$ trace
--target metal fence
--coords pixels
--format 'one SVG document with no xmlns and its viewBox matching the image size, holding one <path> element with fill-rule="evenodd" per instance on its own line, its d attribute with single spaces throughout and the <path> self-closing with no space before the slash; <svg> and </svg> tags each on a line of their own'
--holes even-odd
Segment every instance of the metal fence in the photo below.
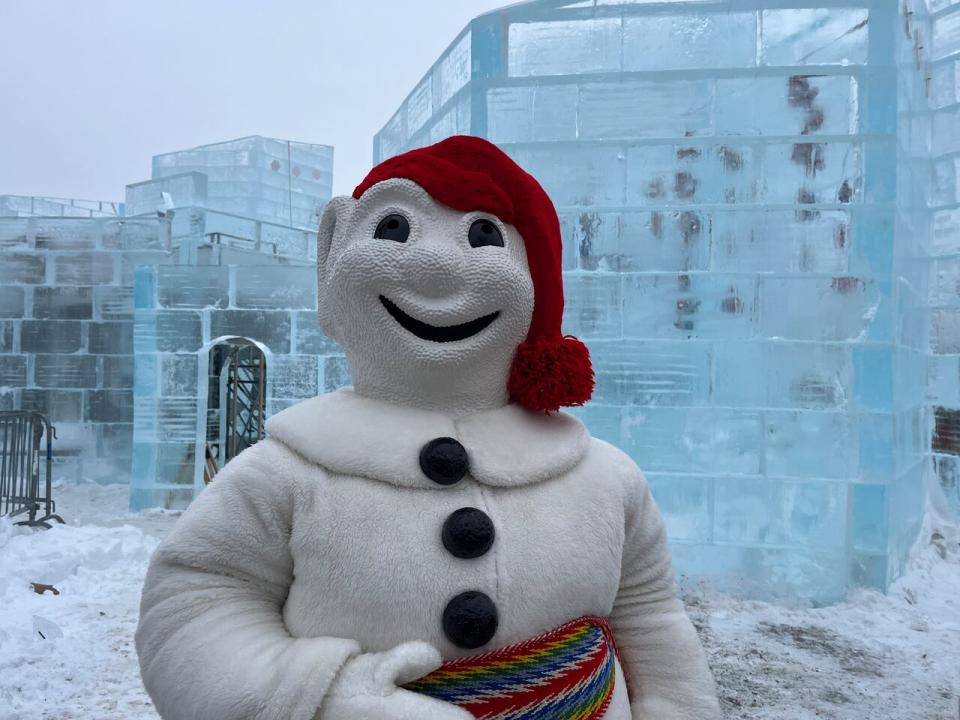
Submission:
<svg viewBox="0 0 960 720">
<path fill-rule="evenodd" d="M 55 511 L 51 485 L 52 465 L 52 442 L 55 432 L 46 417 L 38 413 L 26 411 L 1 411 L 0 416 L 0 516 L 19 518 L 25 515 L 25 519 L 14 520 L 18 524 L 51 528 L 48 520 L 64 521 Z M 40 447 L 45 438 L 45 448 Z M 41 484 L 41 474 L 45 478 Z"/>
</svg>

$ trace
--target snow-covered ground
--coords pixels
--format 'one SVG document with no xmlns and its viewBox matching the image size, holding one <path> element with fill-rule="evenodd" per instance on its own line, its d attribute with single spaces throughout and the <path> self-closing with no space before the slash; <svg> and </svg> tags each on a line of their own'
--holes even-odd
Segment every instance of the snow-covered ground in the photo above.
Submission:
<svg viewBox="0 0 960 720">
<path fill-rule="evenodd" d="M 822 609 L 793 608 L 743 601 L 697 588 L 684 594 L 688 609 L 707 648 L 728 719 L 769 720 L 847 719 L 879 720 L 959 720 L 960 709 L 960 528 L 930 515 L 908 572 L 886 594 L 859 590 L 846 603 Z M 58 510 L 70 524 L 47 531 L 19 528 L 0 520 L 0 720 L 76 719 L 134 720 L 158 718 L 140 684 L 133 643 L 140 589 L 150 554 L 177 517 L 166 513 L 129 514 L 126 510 L 126 487 L 88 484 L 57 486 Z M 60 594 L 33 592 L 30 582 L 54 585 Z"/>
</svg>

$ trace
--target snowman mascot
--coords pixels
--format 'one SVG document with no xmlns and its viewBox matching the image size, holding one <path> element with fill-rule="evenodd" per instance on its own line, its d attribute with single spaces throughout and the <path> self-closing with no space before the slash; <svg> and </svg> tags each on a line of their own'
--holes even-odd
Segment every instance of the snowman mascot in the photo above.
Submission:
<svg viewBox="0 0 960 720">
<path fill-rule="evenodd" d="M 152 557 L 143 589 L 136 645 L 144 684 L 164 720 L 714 720 L 720 716 L 717 697 L 702 647 L 676 593 L 663 523 L 641 471 L 622 451 L 591 436 L 580 421 L 558 408 L 586 403 L 594 385 L 587 347 L 562 332 L 561 239 L 556 211 L 541 186 L 495 146 L 480 138 L 459 136 L 388 159 L 374 168 L 351 195 L 331 200 L 322 218 L 318 242 L 319 312 L 322 329 L 345 349 L 354 385 L 295 405 L 270 418 L 267 437 L 231 461 L 189 507 Z"/>
</svg>

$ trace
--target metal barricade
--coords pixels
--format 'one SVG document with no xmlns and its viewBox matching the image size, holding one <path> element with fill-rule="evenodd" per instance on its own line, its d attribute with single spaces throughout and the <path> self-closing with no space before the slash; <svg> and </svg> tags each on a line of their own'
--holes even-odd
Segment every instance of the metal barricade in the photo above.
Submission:
<svg viewBox="0 0 960 720">
<path fill-rule="evenodd" d="M 56 431 L 43 414 L 27 411 L 0 411 L 0 516 L 17 517 L 26 515 L 27 519 L 16 520 L 16 524 L 50 528 L 49 520 L 64 521 L 55 511 L 55 504 L 52 498 L 52 441 Z M 45 455 L 40 445 L 45 437 Z M 41 473 L 45 478 L 41 484 Z"/>
</svg>

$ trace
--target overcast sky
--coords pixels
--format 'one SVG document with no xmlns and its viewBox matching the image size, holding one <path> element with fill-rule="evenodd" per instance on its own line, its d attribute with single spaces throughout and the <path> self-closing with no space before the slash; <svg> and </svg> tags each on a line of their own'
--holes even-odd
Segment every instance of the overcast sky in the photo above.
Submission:
<svg viewBox="0 0 960 720">
<path fill-rule="evenodd" d="M 509 4 L 511 0 L 260 0 L 0 0 L 0 194 L 44 195 L 122 201 L 125 184 L 149 179 L 151 155 L 253 134 L 334 145 L 335 149 L 334 194 L 348 193 L 371 165 L 373 136 L 464 25 L 479 14 Z"/>
</svg>

